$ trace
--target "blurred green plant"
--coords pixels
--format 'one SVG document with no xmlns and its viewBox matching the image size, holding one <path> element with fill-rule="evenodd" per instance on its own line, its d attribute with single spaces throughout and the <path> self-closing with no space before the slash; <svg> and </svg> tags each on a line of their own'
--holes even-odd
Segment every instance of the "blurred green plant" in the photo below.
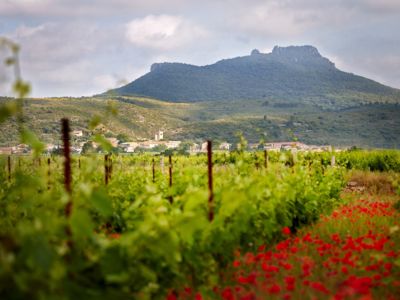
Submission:
<svg viewBox="0 0 400 300">
<path fill-rule="evenodd" d="M 14 77 L 13 90 L 16 96 L 15 100 L 6 102 L 0 106 L 0 124 L 9 118 L 16 116 L 21 143 L 29 145 L 32 149 L 35 156 L 40 155 L 44 149 L 44 145 L 40 141 L 36 135 L 24 125 L 24 117 L 23 110 L 24 100 L 29 94 L 31 89 L 30 84 L 22 79 L 19 60 L 19 53 L 20 49 L 19 45 L 8 39 L 0 37 L 0 49 L 8 49 L 9 55 L 5 58 L 4 63 L 7 66 L 13 68 Z"/>
</svg>

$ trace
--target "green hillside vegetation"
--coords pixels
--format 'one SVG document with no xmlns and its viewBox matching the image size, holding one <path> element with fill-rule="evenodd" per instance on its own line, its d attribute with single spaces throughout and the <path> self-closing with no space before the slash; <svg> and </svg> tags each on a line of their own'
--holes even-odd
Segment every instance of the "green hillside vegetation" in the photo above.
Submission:
<svg viewBox="0 0 400 300">
<path fill-rule="evenodd" d="M 137 98 L 131 101 L 136 104 L 109 99 L 89 98 L 84 97 L 80 98 L 59 98 L 29 99 L 25 100 L 24 105 L 25 121 L 32 130 L 40 136 L 42 140 L 48 143 L 59 141 L 60 123 L 61 118 L 66 117 L 70 119 L 72 130 L 82 130 L 89 134 L 88 128 L 90 120 L 96 115 L 102 118 L 103 123 L 103 130 L 106 136 L 116 136 L 120 134 L 127 136 L 130 139 L 149 139 L 155 134 L 153 133 L 161 128 L 168 130 L 172 126 L 176 126 L 183 122 L 180 119 L 168 112 L 173 107 L 181 107 L 186 105 L 176 104 L 171 104 L 158 101 L 153 104 L 154 101 Z M 10 120 L 2 124 L 2 130 L 0 133 L 0 145 L 13 145 L 18 141 L 17 126 L 15 120 Z M 118 112 L 117 116 L 109 116 L 105 118 L 107 114 L 107 110 L 110 105 L 115 106 Z M 7 99 L 2 99 L 1 102 L 13 100 Z M 160 111 L 167 112 L 160 115 Z"/>
<path fill-rule="evenodd" d="M 88 125 L 95 114 L 103 118 L 103 133 L 109 137 L 123 137 L 127 140 L 153 139 L 155 132 L 162 129 L 166 139 L 184 140 L 199 142 L 210 138 L 216 141 L 236 142 L 239 130 L 252 143 L 256 143 L 262 139 L 266 141 L 277 141 L 297 139 L 308 144 L 331 144 L 337 146 L 353 146 L 387 148 L 400 148 L 400 105 L 383 103 L 352 106 L 334 110 L 315 106 L 311 104 L 293 105 L 285 100 L 277 99 L 240 101 L 242 100 L 220 101 L 208 101 L 192 103 L 171 103 L 148 98 L 122 96 L 108 97 L 62 98 L 30 99 L 25 100 L 25 122 L 44 142 L 55 143 L 59 142 L 60 118 L 65 117 L 70 118 L 72 130 L 83 130 L 87 140 L 89 134 Z M 18 138 L 15 121 L 10 120 L 3 124 L 0 133 L 0 145 L 5 146 L 18 144 Z M 110 105 L 117 108 L 118 115 L 106 115 Z M 2 98 L 1 102 L 13 100 Z"/>
<path fill-rule="evenodd" d="M 295 139 L 308 144 L 344 146 L 350 146 L 355 145 L 368 148 L 372 147 L 381 148 L 400 148 L 400 105 L 376 105 L 372 104 L 339 111 L 324 111 L 314 112 L 310 111 L 292 112 L 283 111 L 279 112 L 268 112 L 263 116 L 245 116 L 241 115 L 191 123 L 186 125 L 175 134 L 177 139 L 182 139 L 195 137 L 205 139 L 211 136 L 218 140 L 225 140 L 236 141 L 238 130 L 242 131 L 245 137 L 252 143 L 256 143 L 262 139 L 266 141 L 286 141 Z"/>
<path fill-rule="evenodd" d="M 185 102 L 235 100 L 256 100 L 273 101 L 274 99 L 283 100 L 294 105 L 307 103 L 326 109 L 334 109 L 346 107 L 354 103 L 358 104 L 380 102 L 395 103 L 400 101 L 400 91 L 363 77 L 341 71 L 332 62 L 320 55 L 317 49 L 311 46 L 293 46 L 289 47 L 275 47 L 271 53 L 263 54 L 255 50 L 248 56 L 222 60 L 214 64 L 205 66 L 197 66 L 179 63 L 154 63 L 150 72 L 123 87 L 111 91 L 112 94 L 129 95 L 141 95 L 172 102 Z"/>
</svg>

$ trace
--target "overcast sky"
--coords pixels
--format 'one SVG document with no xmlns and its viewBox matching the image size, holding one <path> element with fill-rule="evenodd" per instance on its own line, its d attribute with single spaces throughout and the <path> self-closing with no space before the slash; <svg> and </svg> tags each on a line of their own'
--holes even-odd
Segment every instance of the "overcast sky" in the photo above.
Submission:
<svg viewBox="0 0 400 300">
<path fill-rule="evenodd" d="M 246 55 L 255 47 L 262 52 L 270 52 L 274 45 L 312 45 L 317 47 L 322 55 L 328 57 L 340 69 L 368 77 L 390 86 L 400 88 L 400 0 L 224 0 L 204 0 L 200 1 L 178 0 L 0 0 L 0 36 L 11 38 L 21 45 L 21 64 L 24 78 L 32 84 L 32 95 L 36 97 L 47 96 L 75 96 L 92 95 L 131 81 L 149 71 L 151 64 L 155 62 L 174 61 L 201 65 L 214 63 L 220 59 Z M 6 78 L 11 81 L 11 74 L 0 65 L 0 96 L 8 93 Z M 4 49 L 0 56 L 4 58 Z"/>
</svg>

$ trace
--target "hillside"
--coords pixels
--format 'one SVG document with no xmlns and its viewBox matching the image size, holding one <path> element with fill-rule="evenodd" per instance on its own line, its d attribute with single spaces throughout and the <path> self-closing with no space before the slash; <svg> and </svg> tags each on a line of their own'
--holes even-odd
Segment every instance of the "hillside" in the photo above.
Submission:
<svg viewBox="0 0 400 300">
<path fill-rule="evenodd" d="M 363 77 L 341 71 L 330 61 L 322 56 L 314 46 L 301 46 L 279 47 L 275 46 L 271 53 L 265 54 L 261 53 L 257 50 L 253 50 L 251 55 L 218 61 L 214 64 L 205 66 L 197 66 L 179 63 L 159 63 L 153 64 L 149 73 L 122 87 L 111 91 L 111 94 L 126 95 L 137 95 L 146 96 L 172 102 L 187 102 L 233 100 L 259 100 L 313 104 L 326 109 L 335 109 L 352 106 L 356 104 L 381 102 L 395 103 L 400 101 L 400 91 Z"/>
<path fill-rule="evenodd" d="M 371 104 L 355 106 L 334 111 L 321 110 L 313 105 L 289 105 L 288 103 L 259 100 L 240 101 L 236 100 L 218 101 L 208 101 L 192 103 L 171 103 L 147 98 L 116 96 L 114 97 L 96 97 L 29 99 L 25 101 L 24 109 L 27 125 L 36 132 L 44 142 L 57 144 L 60 139 L 60 118 L 65 117 L 70 118 L 72 130 L 82 130 L 89 136 L 88 123 L 94 115 L 102 116 L 104 126 L 104 132 L 107 136 L 116 137 L 122 134 L 129 140 L 152 139 L 158 130 L 162 128 L 166 139 L 190 140 L 199 142 L 208 139 L 233 142 L 237 141 L 236 132 L 241 131 L 250 142 L 255 143 L 262 138 L 268 141 L 292 140 L 294 136 L 303 142 L 310 144 L 331 144 L 337 146 L 353 146 L 387 148 L 400 148 L 400 104 Z M 1 124 L 0 139 L 0 146 L 14 145 L 19 142 L 15 121 L 10 120 Z M 117 108 L 118 112 L 116 116 L 106 114 L 110 103 Z M 0 99 L 0 103 L 10 99 Z"/>
<path fill-rule="evenodd" d="M 26 99 L 24 102 L 24 116 L 25 121 L 32 130 L 37 133 L 42 140 L 48 143 L 57 143 L 60 138 L 60 122 L 61 118 L 66 117 L 70 119 L 72 130 L 82 130 L 89 135 L 89 122 L 95 116 L 99 116 L 102 121 L 105 133 L 111 136 L 124 135 L 130 139 L 149 139 L 161 128 L 168 130 L 172 127 L 182 125 L 183 121 L 179 119 L 179 115 L 168 112 L 171 110 L 176 111 L 178 110 L 185 111 L 179 107 L 185 107 L 185 104 L 172 104 L 148 99 L 136 98 L 127 100 L 122 98 L 120 100 L 91 97 L 83 97 L 79 98 L 60 98 Z M 0 139 L 0 145 L 6 146 L 14 144 L 18 142 L 17 126 L 15 120 L 9 120 L 1 124 Z M 116 108 L 119 113 L 115 116 L 107 113 L 108 109 L 111 105 Z M 4 101 L 11 101 L 0 97 L 0 104 Z M 163 111 L 162 115 L 159 111 Z"/>
</svg>

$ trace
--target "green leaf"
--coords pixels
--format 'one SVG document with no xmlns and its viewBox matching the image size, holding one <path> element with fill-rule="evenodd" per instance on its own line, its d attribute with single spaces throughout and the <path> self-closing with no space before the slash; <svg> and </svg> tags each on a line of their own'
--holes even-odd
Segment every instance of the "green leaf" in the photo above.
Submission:
<svg viewBox="0 0 400 300">
<path fill-rule="evenodd" d="M 108 101 L 107 103 L 107 107 L 106 109 L 107 113 L 112 115 L 113 116 L 117 116 L 118 114 L 117 102 L 115 101 Z"/>
<path fill-rule="evenodd" d="M 101 123 L 101 117 L 97 115 L 94 115 L 90 121 L 89 124 L 89 129 L 93 130 L 95 128 Z"/>
<path fill-rule="evenodd" d="M 92 196 L 92 200 L 93 206 L 97 209 L 99 213 L 106 217 L 111 216 L 113 212 L 113 210 L 111 200 L 103 189 L 98 189 L 93 192 Z"/>
<path fill-rule="evenodd" d="M 91 217 L 87 211 L 82 209 L 74 209 L 70 220 L 70 224 L 73 236 L 78 239 L 85 238 L 91 236 L 93 233 L 94 225 Z"/>
<path fill-rule="evenodd" d="M 16 94 L 17 94 L 18 98 L 24 98 L 30 93 L 31 87 L 30 89 L 30 84 L 20 79 L 18 79 L 14 84 L 13 89 Z"/>
<path fill-rule="evenodd" d="M 6 58 L 4 62 L 5 64 L 5 65 L 9 66 L 15 64 L 16 61 L 15 58 L 11 57 L 7 58 Z"/>
<path fill-rule="evenodd" d="M 33 132 L 26 128 L 22 128 L 21 135 L 21 142 L 26 144 L 30 146 L 32 149 L 34 153 L 34 156 L 36 156 L 40 155 L 43 151 L 44 149 L 44 145 Z"/>
<path fill-rule="evenodd" d="M 129 274 L 126 267 L 127 262 L 125 260 L 123 256 L 123 251 L 117 246 L 115 245 L 105 250 L 101 258 L 100 262 L 103 273 L 107 282 L 112 283 L 123 283 L 129 281 Z"/>
<path fill-rule="evenodd" d="M 99 134 L 97 134 L 92 137 L 92 141 L 94 141 L 96 143 L 100 144 L 100 145 L 104 151 L 109 152 L 112 150 L 112 146 L 111 144 L 106 138 Z"/>
<path fill-rule="evenodd" d="M 4 104 L 0 106 L 0 123 L 2 123 L 12 116 L 15 115 L 18 110 L 18 106 L 16 102 L 17 101 L 11 101 L 9 102 Z"/>
<path fill-rule="evenodd" d="M 25 256 L 29 264 L 34 268 L 38 268 L 44 271 L 48 271 L 53 263 L 54 257 L 54 253 L 51 248 L 48 242 L 43 235 L 38 231 L 34 236 L 31 232 L 24 242 L 24 251 L 22 251 L 21 256 Z"/>
</svg>

